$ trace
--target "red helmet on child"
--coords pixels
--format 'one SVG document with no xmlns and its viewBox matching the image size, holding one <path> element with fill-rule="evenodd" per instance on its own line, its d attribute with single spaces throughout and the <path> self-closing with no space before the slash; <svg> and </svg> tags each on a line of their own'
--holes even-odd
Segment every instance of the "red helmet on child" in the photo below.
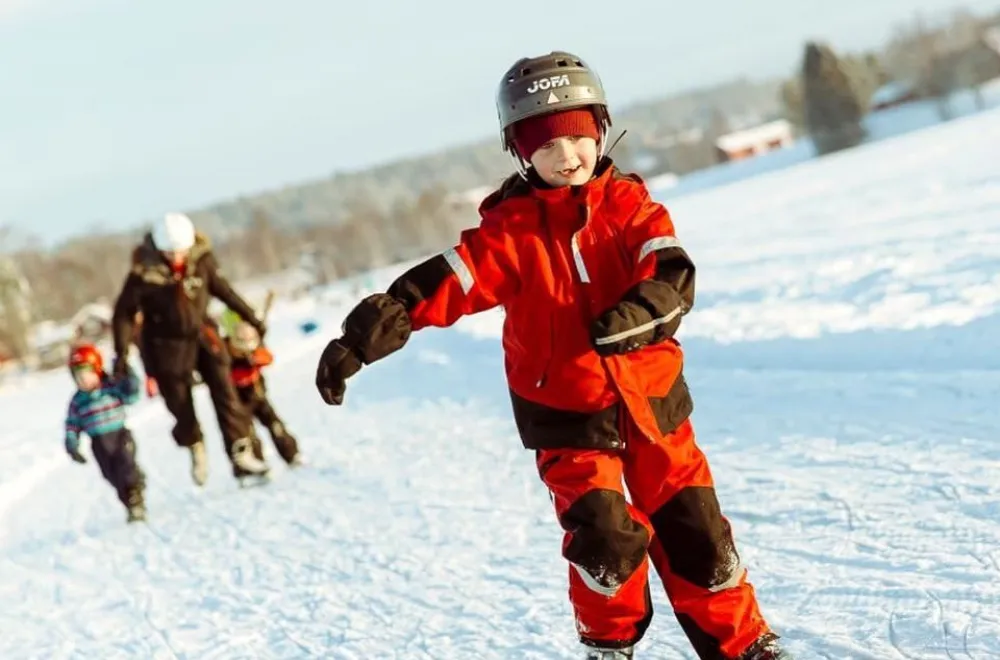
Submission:
<svg viewBox="0 0 1000 660">
<path fill-rule="evenodd" d="M 74 346 L 71 351 L 68 364 L 71 370 L 77 368 L 84 366 L 88 366 L 98 373 L 103 373 L 103 359 L 101 354 L 97 347 L 90 343 L 82 343 Z"/>
</svg>

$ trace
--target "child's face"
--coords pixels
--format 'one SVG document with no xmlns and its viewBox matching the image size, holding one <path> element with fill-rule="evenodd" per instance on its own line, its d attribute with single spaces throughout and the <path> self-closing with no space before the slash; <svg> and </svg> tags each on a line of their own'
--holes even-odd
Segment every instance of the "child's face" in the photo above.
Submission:
<svg viewBox="0 0 1000 660">
<path fill-rule="evenodd" d="M 87 366 L 74 368 L 72 372 L 73 377 L 79 389 L 83 391 L 92 391 L 98 388 L 100 384 L 100 376 L 91 368 Z"/>
<path fill-rule="evenodd" d="M 233 338 L 233 345 L 239 351 L 249 353 L 253 352 L 259 346 L 260 342 L 259 336 L 256 330 L 244 322 L 236 326 Z"/>
<path fill-rule="evenodd" d="M 530 160 L 532 165 L 543 181 L 554 187 L 573 185 L 581 185 L 589 181 L 593 175 L 598 158 L 596 141 L 589 137 L 568 136 L 556 138 L 544 144 L 533 153 Z"/>
</svg>

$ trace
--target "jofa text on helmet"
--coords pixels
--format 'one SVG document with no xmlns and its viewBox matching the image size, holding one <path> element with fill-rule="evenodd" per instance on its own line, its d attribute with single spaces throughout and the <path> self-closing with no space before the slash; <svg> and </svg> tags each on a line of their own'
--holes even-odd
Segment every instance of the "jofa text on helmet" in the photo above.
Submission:
<svg viewBox="0 0 1000 660">
<path fill-rule="evenodd" d="M 532 94 L 540 91 L 544 91 L 564 86 L 571 85 L 568 74 L 563 74 L 535 80 L 527 90 L 527 93 Z"/>
</svg>

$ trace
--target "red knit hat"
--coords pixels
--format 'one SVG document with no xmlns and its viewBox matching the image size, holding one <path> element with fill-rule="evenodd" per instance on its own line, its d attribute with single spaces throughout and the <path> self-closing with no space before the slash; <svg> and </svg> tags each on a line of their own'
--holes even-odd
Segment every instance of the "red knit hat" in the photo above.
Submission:
<svg viewBox="0 0 1000 660">
<path fill-rule="evenodd" d="M 536 150 L 547 142 L 559 137 L 574 136 L 590 137 L 595 140 L 600 140 L 600 130 L 594 112 L 589 108 L 577 108 L 523 119 L 512 126 L 513 144 L 523 159 L 527 162 Z"/>
</svg>

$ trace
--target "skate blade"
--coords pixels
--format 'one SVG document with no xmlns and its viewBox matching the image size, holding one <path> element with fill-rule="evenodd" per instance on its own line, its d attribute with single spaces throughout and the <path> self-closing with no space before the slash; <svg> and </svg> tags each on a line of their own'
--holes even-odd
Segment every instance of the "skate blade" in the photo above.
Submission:
<svg viewBox="0 0 1000 660">
<path fill-rule="evenodd" d="M 237 478 L 239 488 L 242 489 L 260 487 L 271 483 L 272 479 L 269 473 L 259 474 L 242 476 Z"/>
</svg>

